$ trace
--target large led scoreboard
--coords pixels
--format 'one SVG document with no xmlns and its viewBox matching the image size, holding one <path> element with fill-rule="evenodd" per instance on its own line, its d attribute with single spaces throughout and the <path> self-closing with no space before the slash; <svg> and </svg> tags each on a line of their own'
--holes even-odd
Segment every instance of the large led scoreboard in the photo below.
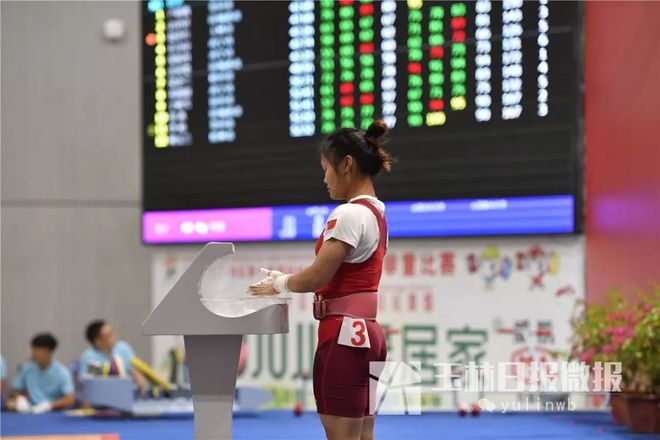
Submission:
<svg viewBox="0 0 660 440">
<path fill-rule="evenodd" d="M 392 129 L 391 152 L 400 159 L 392 173 L 377 180 L 377 193 L 386 203 L 391 237 L 561 233 L 580 232 L 581 80 L 581 12 L 579 3 L 511 0 L 444 1 L 296 0 L 288 2 L 151 0 L 143 4 L 143 45 L 144 189 L 143 238 L 146 243 L 198 242 L 215 240 L 250 241 L 310 239 L 318 235 L 332 206 L 323 185 L 317 149 L 322 138 L 340 126 L 366 129 L 374 118 L 382 118 Z"/>
</svg>

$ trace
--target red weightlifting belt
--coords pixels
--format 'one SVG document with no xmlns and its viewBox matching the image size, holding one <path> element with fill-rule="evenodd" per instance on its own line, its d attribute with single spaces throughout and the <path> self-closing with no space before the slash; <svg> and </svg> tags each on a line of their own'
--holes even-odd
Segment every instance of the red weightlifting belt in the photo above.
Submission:
<svg viewBox="0 0 660 440">
<path fill-rule="evenodd" d="M 321 296 L 315 295 L 313 309 L 314 319 L 321 320 L 328 316 L 347 316 L 353 318 L 375 320 L 377 313 L 377 292 L 365 292 L 363 293 L 355 293 L 339 297 L 325 299 Z"/>
</svg>

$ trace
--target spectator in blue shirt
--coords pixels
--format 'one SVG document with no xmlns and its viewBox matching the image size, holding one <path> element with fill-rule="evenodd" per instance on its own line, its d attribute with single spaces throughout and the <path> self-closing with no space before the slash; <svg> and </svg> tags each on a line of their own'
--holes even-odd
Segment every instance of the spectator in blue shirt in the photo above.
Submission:
<svg viewBox="0 0 660 440">
<path fill-rule="evenodd" d="M 124 377 L 131 376 L 142 394 L 146 391 L 147 381 L 143 374 L 132 367 L 132 360 L 135 356 L 133 349 L 128 343 L 119 340 L 116 334 L 108 323 L 102 320 L 95 320 L 88 325 L 86 331 L 86 337 L 91 345 L 80 357 L 80 377 L 99 376 L 115 376 Z"/>
<path fill-rule="evenodd" d="M 32 353 L 31 360 L 23 366 L 13 382 L 13 391 L 7 401 L 7 409 L 22 412 L 42 413 L 71 406 L 75 402 L 73 381 L 70 371 L 61 363 L 54 359 L 54 352 L 57 346 L 57 340 L 49 333 L 35 335 L 31 342 Z"/>
</svg>

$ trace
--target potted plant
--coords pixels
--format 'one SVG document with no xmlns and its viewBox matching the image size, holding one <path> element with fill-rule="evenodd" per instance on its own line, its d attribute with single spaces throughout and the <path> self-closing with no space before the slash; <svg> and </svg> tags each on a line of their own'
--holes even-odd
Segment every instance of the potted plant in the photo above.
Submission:
<svg viewBox="0 0 660 440">
<path fill-rule="evenodd" d="M 627 374 L 625 378 L 628 392 L 624 395 L 627 407 L 628 426 L 632 432 L 643 433 L 660 433 L 660 359 L 660 293 L 655 286 L 655 291 L 648 297 L 652 302 L 643 302 L 640 307 L 643 312 L 643 317 L 638 321 L 632 336 L 622 344 L 621 355 Z"/>
<path fill-rule="evenodd" d="M 577 304 L 571 322 L 573 330 L 573 340 L 574 344 L 569 359 L 584 362 L 591 367 L 597 362 L 623 362 L 622 353 L 624 343 L 633 337 L 637 323 L 644 315 L 639 300 L 630 301 L 618 291 L 613 289 L 606 296 L 605 304 L 586 304 L 580 300 Z M 610 395 L 610 405 L 612 409 L 614 423 L 627 423 L 626 401 L 622 393 L 613 391 Z M 622 381 L 624 389 L 626 383 L 630 381 L 631 370 L 624 365 L 622 373 Z"/>
</svg>

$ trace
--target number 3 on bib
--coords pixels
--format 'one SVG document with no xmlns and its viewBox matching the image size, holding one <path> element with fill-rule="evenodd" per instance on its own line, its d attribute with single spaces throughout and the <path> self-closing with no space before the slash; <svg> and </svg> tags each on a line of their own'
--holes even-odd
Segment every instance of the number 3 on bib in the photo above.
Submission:
<svg viewBox="0 0 660 440">
<path fill-rule="evenodd" d="M 353 347 L 359 347 L 370 348 L 369 337 L 365 320 L 363 319 L 356 319 L 344 316 L 338 340 L 338 344 Z"/>
</svg>

